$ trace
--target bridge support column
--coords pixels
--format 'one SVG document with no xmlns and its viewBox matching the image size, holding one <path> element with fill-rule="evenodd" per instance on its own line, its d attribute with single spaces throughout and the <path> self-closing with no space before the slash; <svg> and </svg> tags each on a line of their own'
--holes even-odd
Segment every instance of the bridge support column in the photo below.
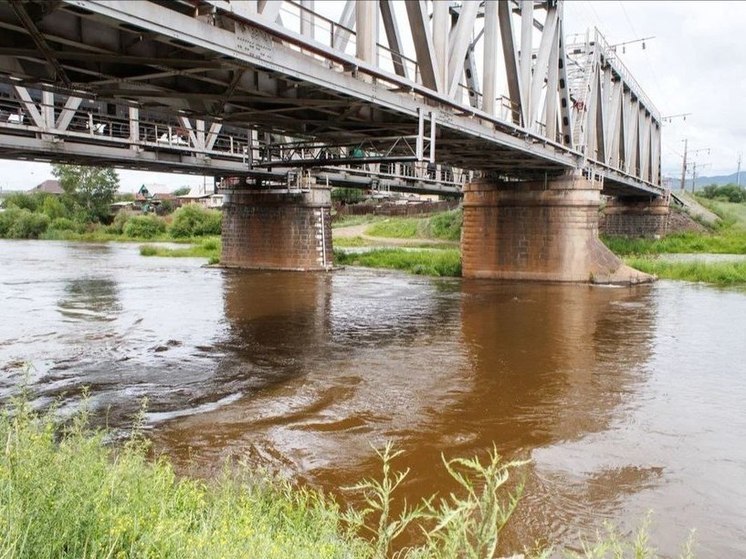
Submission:
<svg viewBox="0 0 746 559">
<path fill-rule="evenodd" d="M 667 232 L 670 209 L 670 200 L 668 196 L 650 198 L 639 198 L 619 197 L 608 199 L 601 213 L 600 228 L 601 233 L 611 236 L 639 237 L 658 238 L 665 236 Z"/>
<path fill-rule="evenodd" d="M 221 263 L 226 266 L 249 269 L 263 269 L 309 271 L 330 270 L 333 263 L 331 225 L 331 197 L 329 188 L 313 188 L 309 191 L 236 190 L 226 193 L 223 212 Z"/>
<path fill-rule="evenodd" d="M 575 174 L 540 181 L 524 182 L 499 182 L 483 179 L 466 186 L 464 192 L 464 218 L 462 238 L 463 276 L 471 278 L 609 283 L 636 283 L 651 281 L 652 277 L 625 266 L 598 238 L 598 216 L 601 184 Z"/>
</svg>

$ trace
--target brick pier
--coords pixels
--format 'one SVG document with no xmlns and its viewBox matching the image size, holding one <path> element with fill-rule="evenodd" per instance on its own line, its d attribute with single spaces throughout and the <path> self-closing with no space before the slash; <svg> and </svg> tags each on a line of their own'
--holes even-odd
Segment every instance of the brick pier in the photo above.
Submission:
<svg viewBox="0 0 746 559">
<path fill-rule="evenodd" d="M 313 188 L 306 192 L 297 191 L 247 190 L 239 189 L 226 193 L 223 212 L 221 263 L 226 266 L 240 268 L 308 271 L 331 270 L 333 263 L 331 225 L 331 201 L 330 190 L 326 188 Z"/>
<path fill-rule="evenodd" d="M 609 199 L 602 210 L 600 222 L 600 229 L 603 234 L 614 236 L 657 238 L 665 236 L 668 230 L 668 225 L 670 209 L 670 201 L 669 197 L 643 198 L 628 198 L 619 197 Z"/>
<path fill-rule="evenodd" d="M 574 174 L 542 181 L 522 182 L 503 182 L 484 179 L 467 185 L 464 191 L 464 220 L 462 238 L 462 264 L 464 277 L 473 278 L 611 283 L 638 283 L 651 280 L 651 277 L 626 266 L 598 239 L 598 216 L 601 184 Z"/>
</svg>

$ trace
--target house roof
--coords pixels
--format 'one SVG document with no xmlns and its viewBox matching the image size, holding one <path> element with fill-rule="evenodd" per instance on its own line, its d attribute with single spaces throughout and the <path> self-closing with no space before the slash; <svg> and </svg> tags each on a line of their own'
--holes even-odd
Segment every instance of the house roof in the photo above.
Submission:
<svg viewBox="0 0 746 559">
<path fill-rule="evenodd" d="M 58 180 L 49 179 L 44 181 L 32 189 L 33 192 L 43 192 L 51 194 L 63 194 L 64 192 Z"/>
</svg>

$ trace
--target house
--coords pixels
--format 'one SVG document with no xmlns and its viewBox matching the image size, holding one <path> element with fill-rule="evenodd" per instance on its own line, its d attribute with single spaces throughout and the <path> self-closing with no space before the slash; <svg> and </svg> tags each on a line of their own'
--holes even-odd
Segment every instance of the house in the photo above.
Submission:
<svg viewBox="0 0 746 559">
<path fill-rule="evenodd" d="M 132 209 L 146 213 L 152 212 L 161 213 L 168 213 L 181 206 L 183 202 L 181 197 L 175 196 L 167 191 L 165 185 L 153 184 L 146 185 L 144 183 L 135 195 Z"/>
<path fill-rule="evenodd" d="M 204 184 L 201 185 L 193 186 L 188 194 L 179 197 L 182 201 L 183 204 L 194 203 L 199 204 L 207 208 L 216 209 L 222 208 L 224 195 L 215 193 L 213 188 L 208 189 Z"/>
<path fill-rule="evenodd" d="M 57 196 L 64 194 L 64 191 L 60 184 L 58 180 L 53 179 L 49 179 L 44 181 L 29 191 L 33 194 L 36 193 L 44 193 L 51 194 Z"/>
</svg>

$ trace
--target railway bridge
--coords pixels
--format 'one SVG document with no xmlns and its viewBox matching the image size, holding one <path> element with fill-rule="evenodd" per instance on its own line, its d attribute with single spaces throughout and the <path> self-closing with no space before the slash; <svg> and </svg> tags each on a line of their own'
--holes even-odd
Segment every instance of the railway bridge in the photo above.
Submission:
<svg viewBox="0 0 746 559">
<path fill-rule="evenodd" d="M 480 1 L 381 0 L 334 2 L 319 0 L 1 0 L 0 11 L 0 157 L 198 173 L 224 177 L 223 263 L 237 267 L 324 270 L 332 268 L 330 186 L 345 185 L 463 195 L 464 215 L 462 250 L 464 277 L 574 281 L 637 281 L 644 278 L 625 266 L 598 241 L 598 211 L 604 195 L 614 220 L 653 231 L 665 225 L 669 194 L 660 186 L 661 115 L 598 30 L 570 45 L 565 40 L 562 0 Z"/>
</svg>

